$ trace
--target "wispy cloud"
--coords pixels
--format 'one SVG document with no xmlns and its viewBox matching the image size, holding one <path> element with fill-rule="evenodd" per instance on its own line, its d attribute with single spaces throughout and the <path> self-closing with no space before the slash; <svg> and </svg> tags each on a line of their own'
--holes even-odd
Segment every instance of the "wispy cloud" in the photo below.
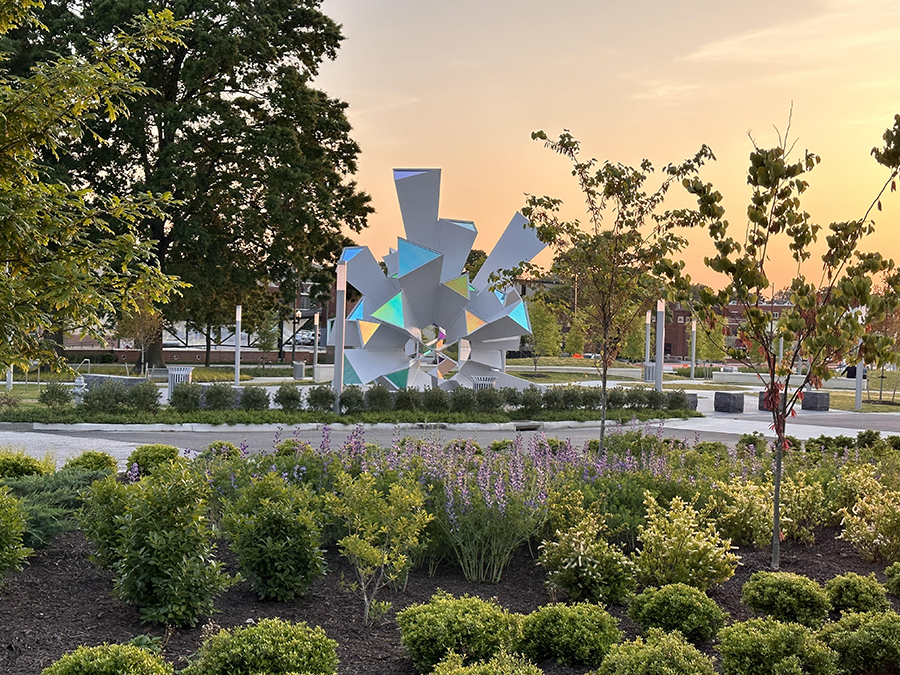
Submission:
<svg viewBox="0 0 900 675">
<path fill-rule="evenodd" d="M 701 89 L 700 85 L 655 80 L 646 82 L 643 89 L 632 95 L 632 100 L 637 100 L 652 101 L 659 104 L 666 105 L 675 105 L 687 99 L 696 91 Z"/>
</svg>

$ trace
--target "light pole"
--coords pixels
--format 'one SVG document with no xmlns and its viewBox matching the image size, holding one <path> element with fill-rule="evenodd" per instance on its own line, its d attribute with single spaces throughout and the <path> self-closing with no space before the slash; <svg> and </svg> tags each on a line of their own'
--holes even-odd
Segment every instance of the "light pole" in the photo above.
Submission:
<svg viewBox="0 0 900 675">
<path fill-rule="evenodd" d="M 240 358 L 240 340 L 241 328 L 242 306 L 237 304 L 236 308 L 235 345 L 235 386 L 240 386 L 240 367 L 241 363 Z"/>
<path fill-rule="evenodd" d="M 691 340 L 691 360 L 690 379 L 694 380 L 695 372 L 695 367 L 697 328 L 696 319 L 693 317 L 691 324 L 692 339 Z"/>
<path fill-rule="evenodd" d="M 340 415 L 340 396 L 342 392 L 343 382 L 344 336 L 346 309 L 345 305 L 346 299 L 346 285 L 347 281 L 346 262 L 342 260 L 337 263 L 336 294 L 336 316 L 334 321 L 335 337 L 335 348 L 333 389 L 335 393 L 334 412 Z"/>
<path fill-rule="evenodd" d="M 297 328 L 300 319 L 301 311 L 302 310 L 296 309 L 292 318 L 292 327 L 293 331 L 291 340 L 292 342 L 292 365 L 296 360 L 296 350 Z"/>
<path fill-rule="evenodd" d="M 647 373 L 650 361 L 650 341 L 651 319 L 651 310 L 648 309 L 646 313 L 645 322 L 645 341 L 644 364 L 644 382 L 649 381 L 649 377 Z"/>
<path fill-rule="evenodd" d="M 655 383 L 655 390 L 662 393 L 662 382 L 664 354 L 665 322 L 665 301 L 661 299 L 657 301 L 656 334 L 656 360 Z"/>
<path fill-rule="evenodd" d="M 320 318 L 318 307 L 313 317 L 314 323 L 314 340 L 313 363 L 313 377 L 315 382 L 316 370 L 318 366 L 319 335 Z"/>
</svg>

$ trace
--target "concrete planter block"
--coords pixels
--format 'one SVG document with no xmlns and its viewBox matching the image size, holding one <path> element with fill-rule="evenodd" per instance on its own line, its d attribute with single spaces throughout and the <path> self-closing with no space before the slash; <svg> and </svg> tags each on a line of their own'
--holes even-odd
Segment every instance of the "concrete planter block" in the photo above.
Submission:
<svg viewBox="0 0 900 675">
<path fill-rule="evenodd" d="M 744 413 L 744 397 L 743 393 L 724 392 L 715 392 L 714 401 L 714 409 L 716 412 L 737 413 Z"/>
<path fill-rule="evenodd" d="M 821 392 L 817 391 L 813 392 L 804 392 L 804 397 L 802 403 L 802 410 L 821 411 L 828 411 L 830 404 L 830 394 L 826 392 Z"/>
<path fill-rule="evenodd" d="M 111 375 L 86 374 L 82 376 L 87 388 L 90 389 L 96 386 L 108 383 L 115 383 L 125 387 L 132 387 L 147 381 L 143 378 Z"/>
<path fill-rule="evenodd" d="M 759 392 L 758 399 L 758 411 L 765 411 L 769 409 L 765 405 L 764 400 L 765 396 L 765 392 Z"/>
</svg>

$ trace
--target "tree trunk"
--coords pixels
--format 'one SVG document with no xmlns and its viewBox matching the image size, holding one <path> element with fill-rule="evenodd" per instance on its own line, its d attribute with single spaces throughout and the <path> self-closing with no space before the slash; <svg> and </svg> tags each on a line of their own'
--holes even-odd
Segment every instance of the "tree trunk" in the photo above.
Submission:
<svg viewBox="0 0 900 675">
<path fill-rule="evenodd" d="M 205 332 L 205 359 L 204 364 L 207 369 L 211 366 L 211 344 L 212 340 L 211 335 L 212 327 L 207 324 Z"/>
<path fill-rule="evenodd" d="M 607 415 L 607 391 L 608 363 L 604 358 L 601 368 L 601 419 L 599 441 L 599 453 L 604 453 L 605 431 L 605 427 Z"/>
<path fill-rule="evenodd" d="M 152 338 L 148 340 L 144 360 L 150 367 L 161 368 L 165 366 L 163 352 L 163 329 L 161 325 L 159 329 Z"/>
</svg>

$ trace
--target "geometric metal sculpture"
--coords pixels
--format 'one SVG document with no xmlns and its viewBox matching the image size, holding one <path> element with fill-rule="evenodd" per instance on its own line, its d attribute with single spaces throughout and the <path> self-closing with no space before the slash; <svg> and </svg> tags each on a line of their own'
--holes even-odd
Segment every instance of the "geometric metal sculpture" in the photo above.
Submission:
<svg viewBox="0 0 900 675">
<path fill-rule="evenodd" d="M 341 258 L 346 264 L 348 282 L 363 294 L 361 299 L 349 312 L 344 340 L 344 384 L 382 383 L 392 389 L 431 386 L 448 390 L 461 386 L 472 387 L 486 378 L 498 386 L 527 387 L 530 383 L 502 372 L 504 352 L 519 348 L 520 336 L 532 332 L 525 302 L 513 288 L 492 292 L 488 280 L 492 272 L 532 260 L 545 246 L 523 216 L 517 212 L 473 281 L 462 269 L 478 233 L 473 222 L 438 218 L 440 169 L 394 169 L 394 177 L 406 236 L 383 259 L 386 273 L 367 247 L 345 247 Z M 333 331 L 329 330 L 329 344 L 333 344 Z"/>
</svg>

